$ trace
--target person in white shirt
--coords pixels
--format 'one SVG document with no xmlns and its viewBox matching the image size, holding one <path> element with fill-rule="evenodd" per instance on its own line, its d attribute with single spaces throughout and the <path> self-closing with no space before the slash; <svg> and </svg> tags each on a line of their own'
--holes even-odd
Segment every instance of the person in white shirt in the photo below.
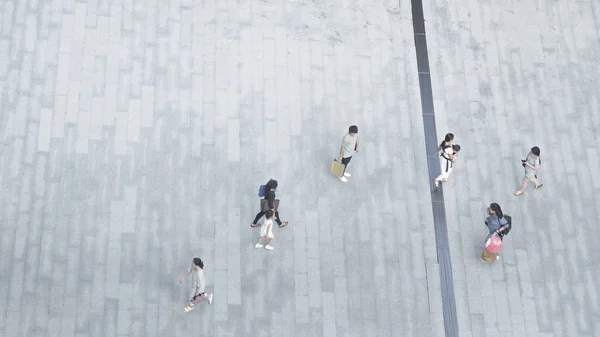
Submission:
<svg viewBox="0 0 600 337">
<path fill-rule="evenodd" d="M 441 174 L 433 181 L 436 187 L 438 186 L 439 182 L 447 182 L 448 179 L 452 171 L 454 164 L 455 160 L 459 154 L 461 147 L 455 143 L 454 145 L 444 148 L 441 155 L 443 159 Z"/>
<path fill-rule="evenodd" d="M 344 166 L 344 172 L 343 176 L 339 178 L 342 182 L 347 182 L 347 178 L 352 175 L 346 171 L 347 166 L 351 159 L 354 153 L 359 151 L 359 147 L 360 143 L 358 135 L 358 128 L 355 124 L 349 127 L 349 131 L 343 138 L 342 143 L 339 154 L 339 160 Z"/>
<path fill-rule="evenodd" d="M 206 283 L 203 270 L 204 264 L 201 259 L 197 257 L 193 259 L 191 267 L 187 269 L 186 273 L 180 278 L 180 284 L 182 284 L 184 280 L 188 275 L 192 274 L 192 287 L 191 298 L 189 304 L 182 310 L 186 313 L 194 309 L 195 305 L 196 304 L 208 298 L 208 303 L 211 304 L 212 303 L 213 295 L 212 293 L 205 293 L 205 287 Z"/>
<path fill-rule="evenodd" d="M 261 243 L 263 238 L 267 238 L 267 244 L 263 247 L 268 250 L 272 250 L 275 249 L 270 245 L 274 237 L 273 230 L 273 222 L 275 217 L 275 213 L 271 210 L 267 210 L 265 213 L 265 217 L 266 219 L 263 224 L 261 228 L 261 233 L 255 248 L 262 248 L 263 246 Z"/>
</svg>

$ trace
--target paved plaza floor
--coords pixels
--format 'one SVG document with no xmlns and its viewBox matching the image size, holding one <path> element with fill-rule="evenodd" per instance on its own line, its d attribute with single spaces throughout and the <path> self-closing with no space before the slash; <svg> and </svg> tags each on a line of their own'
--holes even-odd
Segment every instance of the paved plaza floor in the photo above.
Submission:
<svg viewBox="0 0 600 337">
<path fill-rule="evenodd" d="M 463 3 L 436 0 L 424 4 L 435 105 L 438 130 L 453 130 L 463 148 L 454 177 L 445 190 L 446 206 L 460 336 L 549 336 L 600 336 L 600 284 L 598 215 L 600 183 L 595 177 L 600 169 L 599 155 L 600 125 L 599 58 L 600 4 L 593 1 L 470 1 Z M 505 239 L 501 261 L 491 266 L 479 262 L 478 257 L 481 238 L 485 235 L 484 208 L 491 202 L 498 202 L 506 213 L 513 216 L 513 230 Z M 513 196 L 524 176 L 519 160 L 535 145 L 540 146 L 542 164 L 539 177 L 545 186 L 535 192 L 531 183 L 523 196 Z"/>
<path fill-rule="evenodd" d="M 444 337 L 444 324 L 429 180 L 425 142 L 410 3 L 397 1 L 151 0 L 31 1 L 2 1 L 0 17 L 0 337 L 326 336 Z M 600 335 L 600 277 L 597 221 L 600 124 L 598 81 L 600 5 L 588 1 L 469 1 L 464 3 L 435 0 L 424 5 L 438 137 L 451 130 L 463 149 L 450 182 L 444 186 L 459 336 L 588 337 Z M 278 179 L 281 217 L 291 225 L 275 229 L 274 252 L 253 248 L 260 231 L 249 226 L 260 207 L 256 189 L 270 178 Z M 480 262 L 486 205 L 496 200 L 513 219 L 513 231 L 506 237 L 501 260 L 492 265 Z M 214 292 L 214 303 L 202 303 L 191 313 L 182 314 L 191 285 L 177 282 L 196 255 L 204 260 L 208 292 Z M 361 148 L 347 167 L 352 176 L 346 184 L 328 173 L 343 136 L 351 124 L 358 124 Z M 514 198 L 523 173 L 518 160 L 533 145 L 541 147 L 543 189 Z"/>
</svg>

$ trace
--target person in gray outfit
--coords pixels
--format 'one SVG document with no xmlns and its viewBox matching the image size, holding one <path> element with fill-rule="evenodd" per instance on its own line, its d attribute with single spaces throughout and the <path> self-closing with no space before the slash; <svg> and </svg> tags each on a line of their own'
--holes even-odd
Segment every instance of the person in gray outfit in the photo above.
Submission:
<svg viewBox="0 0 600 337">
<path fill-rule="evenodd" d="M 191 267 L 187 269 L 186 273 L 181 277 L 179 282 L 182 284 L 184 280 L 188 275 L 192 274 L 192 287 L 189 304 L 183 309 L 184 312 L 188 312 L 194 309 L 195 305 L 201 301 L 208 299 L 208 304 L 212 303 L 213 293 L 206 293 L 205 290 L 206 283 L 203 270 L 204 265 L 202 260 L 197 257 L 193 259 Z"/>
<path fill-rule="evenodd" d="M 541 164 L 540 155 L 540 150 L 538 146 L 534 146 L 530 151 L 526 158 L 521 161 L 523 166 L 525 170 L 525 176 L 523 179 L 521 187 L 513 195 L 518 196 L 523 195 L 528 182 L 528 181 L 532 181 L 535 185 L 536 190 L 544 185 L 538 181 L 537 174 L 538 169 Z"/>
<path fill-rule="evenodd" d="M 488 228 L 489 232 L 488 236 L 486 240 L 495 233 L 502 239 L 505 234 L 509 231 L 511 226 L 509 219 L 505 217 L 499 204 L 495 203 L 491 203 L 488 209 L 488 216 L 485 221 L 485 223 Z"/>
</svg>

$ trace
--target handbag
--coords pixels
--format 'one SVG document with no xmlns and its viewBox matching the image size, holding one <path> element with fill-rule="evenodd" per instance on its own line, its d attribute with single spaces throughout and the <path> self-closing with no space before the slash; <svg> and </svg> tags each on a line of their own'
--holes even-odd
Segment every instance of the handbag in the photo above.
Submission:
<svg viewBox="0 0 600 337">
<path fill-rule="evenodd" d="M 508 215 L 503 215 L 503 218 L 505 218 L 509 224 L 505 225 L 505 229 L 501 232 L 500 231 L 499 236 L 502 240 L 503 238 L 503 237 L 509 233 L 512 227 L 512 217 Z"/>
<path fill-rule="evenodd" d="M 331 174 L 335 175 L 336 177 L 340 178 L 344 175 L 345 165 L 337 160 L 335 158 L 332 163 L 331 170 L 330 169 Z"/>
<path fill-rule="evenodd" d="M 265 212 L 269 210 L 270 208 L 267 199 L 260 199 L 260 204 L 261 212 Z M 274 199 L 273 202 L 273 209 L 276 210 L 278 209 L 279 203 L 279 199 Z"/>
<path fill-rule="evenodd" d="M 190 301 L 191 303 L 195 305 L 207 298 L 202 296 L 206 294 L 205 293 L 201 293 L 199 294 L 194 296 Z"/>
</svg>

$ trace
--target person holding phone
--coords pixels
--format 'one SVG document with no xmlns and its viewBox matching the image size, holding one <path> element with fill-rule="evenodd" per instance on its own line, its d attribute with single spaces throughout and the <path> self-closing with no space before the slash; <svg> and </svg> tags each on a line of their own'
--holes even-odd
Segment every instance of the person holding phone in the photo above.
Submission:
<svg viewBox="0 0 600 337">
<path fill-rule="evenodd" d="M 534 189 L 538 189 L 543 186 L 537 179 L 537 173 L 538 169 L 541 164 L 540 155 L 540 151 L 539 147 L 535 146 L 531 148 L 531 149 L 526 158 L 521 160 L 523 166 L 525 170 L 525 176 L 523 179 L 521 187 L 513 194 L 516 196 L 520 196 L 524 194 L 524 191 L 527 186 L 528 181 L 532 181 L 535 185 Z"/>
</svg>

